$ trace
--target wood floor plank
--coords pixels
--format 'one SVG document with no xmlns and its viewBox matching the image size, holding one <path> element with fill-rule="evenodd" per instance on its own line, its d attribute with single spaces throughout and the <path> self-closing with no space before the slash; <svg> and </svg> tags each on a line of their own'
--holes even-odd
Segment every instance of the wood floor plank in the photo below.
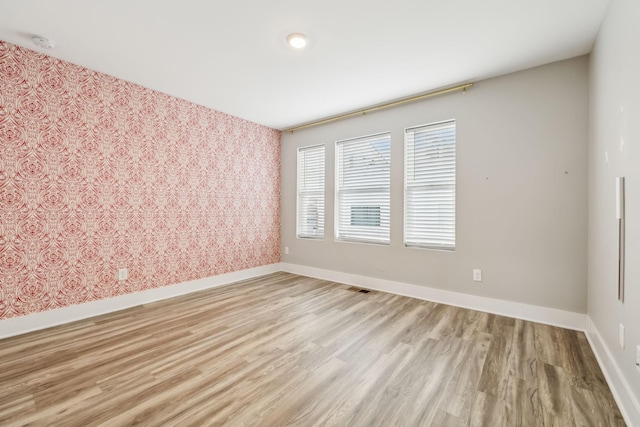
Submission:
<svg viewBox="0 0 640 427">
<path fill-rule="evenodd" d="M 339 378 L 347 369 L 347 364 L 339 359 L 331 358 L 317 368 L 303 385 L 287 394 L 282 398 L 277 406 L 264 418 L 260 422 L 257 426 L 290 425 L 310 425 L 314 420 L 309 416 L 314 406 L 325 403 L 315 399 L 316 395 L 326 392 L 328 387 L 337 382 Z"/>
<path fill-rule="evenodd" d="M 400 355 L 396 353 L 391 355 L 376 353 L 371 353 L 367 360 L 366 368 L 353 370 L 347 375 L 347 380 L 349 384 L 346 395 L 331 408 L 321 420 L 318 420 L 317 424 L 323 426 L 341 426 L 354 425 L 354 418 L 357 418 L 361 413 L 369 410 L 369 405 L 367 404 L 375 389 L 379 373 L 384 371 L 397 363 L 396 357 Z"/>
<path fill-rule="evenodd" d="M 0 341 L 0 425 L 110 426 L 114 425 L 213 426 L 542 426 L 589 425 L 624 426 L 624 421 L 583 333 L 376 291 L 362 293 L 348 285 L 285 273 L 274 274 L 154 303 Z"/>
<path fill-rule="evenodd" d="M 469 425 L 451 414 L 441 410 L 439 410 L 435 415 L 434 419 L 432 420 L 431 424 L 435 426 L 446 427 L 461 427 Z"/>
<path fill-rule="evenodd" d="M 505 425 L 506 413 L 506 406 L 501 404 L 501 400 L 497 397 L 483 392 L 476 392 L 476 393 L 469 420 L 469 426 L 472 427 L 499 426 Z M 540 422 L 531 425 L 540 425 Z"/>
<path fill-rule="evenodd" d="M 513 335 L 514 327 L 508 323 L 497 321 L 501 318 L 497 317 L 492 330 L 492 337 L 478 386 L 478 390 L 498 398 L 503 398 L 505 394 L 509 373 L 509 363 L 514 345 Z"/>
<path fill-rule="evenodd" d="M 538 385 L 536 381 L 527 381 L 513 376 L 509 376 L 504 402 L 504 424 L 509 426 L 526 427 L 531 425 L 531 420 L 540 420 L 540 401 L 538 393 Z"/>
<path fill-rule="evenodd" d="M 542 363 L 553 365 L 558 367 L 562 367 L 562 334 L 560 329 L 549 325 L 535 324 L 534 327 L 535 341 L 535 345 L 538 361 Z"/>
<path fill-rule="evenodd" d="M 354 375 L 359 375 L 364 377 L 363 387 L 359 394 L 358 402 L 351 402 L 352 412 L 346 416 L 346 425 L 367 425 L 376 414 L 372 409 L 377 407 L 385 398 L 387 384 L 396 377 L 406 364 L 410 362 L 413 353 L 413 349 L 405 345 L 400 345 L 388 355 L 377 355 L 376 360 L 382 362 L 376 365 L 377 369 L 376 373 L 364 372 L 360 369 Z"/>
<path fill-rule="evenodd" d="M 396 382 L 395 386 L 398 390 L 398 395 L 404 398 L 398 400 L 398 404 L 394 409 L 394 417 L 390 419 L 391 424 L 406 425 L 414 425 L 428 423 L 433 423 L 432 419 L 436 416 L 436 408 L 440 407 L 445 399 L 449 398 L 445 392 L 451 378 L 451 373 L 455 368 L 457 357 L 465 344 L 463 340 L 453 337 L 449 340 L 430 340 L 416 350 L 418 350 L 401 380 Z"/>
<path fill-rule="evenodd" d="M 461 419 L 465 420 L 469 418 L 475 395 L 485 362 L 491 341 L 491 335 L 484 333 L 476 333 L 471 340 L 465 340 L 462 345 L 462 348 L 457 357 L 443 399 L 442 410 Z"/>
<path fill-rule="evenodd" d="M 523 380 L 530 382 L 537 382 L 537 363 L 538 359 L 535 346 L 535 332 L 533 323 L 517 319 L 515 322 L 512 341 L 513 345 L 507 361 L 509 369 L 509 374 Z"/>
<path fill-rule="evenodd" d="M 16 418 L 35 411 L 36 406 L 32 395 L 27 393 L 23 393 L 19 395 L 13 394 L 4 396 L 0 401 L 0 412 L 8 419 Z"/>
<path fill-rule="evenodd" d="M 572 403 L 572 387 L 567 380 L 565 375 L 563 369 L 554 365 L 543 363 L 538 371 L 538 391 L 541 404 L 541 415 L 544 426 L 570 426 L 575 425 L 575 418 L 574 407 Z"/>
</svg>

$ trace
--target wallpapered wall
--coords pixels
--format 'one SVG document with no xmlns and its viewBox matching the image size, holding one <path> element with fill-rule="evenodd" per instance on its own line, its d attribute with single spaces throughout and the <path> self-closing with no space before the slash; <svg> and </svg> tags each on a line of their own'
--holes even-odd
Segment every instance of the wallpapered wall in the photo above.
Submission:
<svg viewBox="0 0 640 427">
<path fill-rule="evenodd" d="M 280 261 L 280 132 L 0 41 L 0 319 L 8 318 L 273 263 Z M 128 267 L 129 280 L 117 282 L 117 268 Z"/>
</svg>

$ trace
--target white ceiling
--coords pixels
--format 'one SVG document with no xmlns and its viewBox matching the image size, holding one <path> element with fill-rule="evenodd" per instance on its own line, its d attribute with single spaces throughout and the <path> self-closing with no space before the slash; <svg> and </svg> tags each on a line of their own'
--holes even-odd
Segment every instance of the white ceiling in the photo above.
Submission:
<svg viewBox="0 0 640 427">
<path fill-rule="evenodd" d="M 57 48 L 46 52 L 56 57 L 259 123 L 279 129 L 461 82 L 473 81 L 589 53 L 610 0 L 317 0 L 0 0 L 0 39 L 36 50 L 30 39 L 35 33 L 56 40 Z M 294 50 L 286 45 L 285 38 L 291 31 L 308 34 L 310 42 L 304 51 Z"/>
</svg>

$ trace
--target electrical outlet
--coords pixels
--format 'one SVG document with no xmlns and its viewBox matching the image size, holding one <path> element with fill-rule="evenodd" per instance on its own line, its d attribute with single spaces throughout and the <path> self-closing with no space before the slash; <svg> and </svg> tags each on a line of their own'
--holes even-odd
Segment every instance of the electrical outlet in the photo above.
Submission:
<svg viewBox="0 0 640 427">
<path fill-rule="evenodd" d="M 636 368 L 640 373 L 640 345 L 638 345 L 636 349 Z"/>
<path fill-rule="evenodd" d="M 482 280 L 482 270 L 480 269 L 474 269 L 473 272 L 473 280 L 479 282 L 483 281 Z"/>
<path fill-rule="evenodd" d="M 120 281 L 124 281 L 128 279 L 128 272 L 127 268 L 120 268 L 118 271 L 118 280 Z"/>
<path fill-rule="evenodd" d="M 619 326 L 619 344 L 622 349 L 626 348 L 625 347 L 625 330 L 624 325 L 620 323 Z"/>
<path fill-rule="evenodd" d="M 285 247 L 284 250 L 285 255 L 288 255 L 289 253 L 289 248 L 287 247 Z"/>
</svg>

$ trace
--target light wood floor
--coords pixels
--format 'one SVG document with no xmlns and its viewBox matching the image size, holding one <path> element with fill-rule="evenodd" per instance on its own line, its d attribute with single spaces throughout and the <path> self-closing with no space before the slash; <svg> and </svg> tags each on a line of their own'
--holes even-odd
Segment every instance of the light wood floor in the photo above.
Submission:
<svg viewBox="0 0 640 427">
<path fill-rule="evenodd" d="M 583 333 L 379 292 L 361 293 L 349 286 L 282 273 L 240 283 L 0 341 L 0 425 L 58 425 L 63 426 L 118 425 L 341 426 L 614 426 L 625 425 Z"/>
</svg>

